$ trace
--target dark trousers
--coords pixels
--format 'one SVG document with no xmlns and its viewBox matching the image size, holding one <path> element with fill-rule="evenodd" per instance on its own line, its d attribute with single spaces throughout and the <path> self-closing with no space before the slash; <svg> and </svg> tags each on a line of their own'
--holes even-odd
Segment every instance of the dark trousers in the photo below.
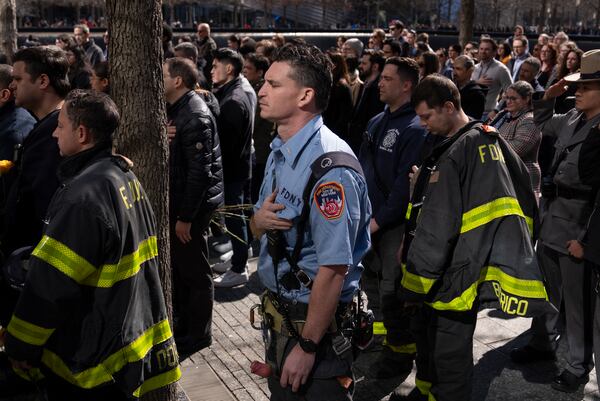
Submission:
<svg viewBox="0 0 600 401">
<path fill-rule="evenodd" d="M 226 216 L 225 221 L 227 229 L 230 233 L 232 244 L 233 255 L 231 260 L 232 264 L 231 271 L 238 273 L 242 273 L 247 263 L 248 255 L 248 239 L 246 221 L 242 218 L 243 214 L 242 209 L 232 212 L 238 216 Z M 245 180 L 240 182 L 229 182 L 224 184 L 225 205 L 229 206 L 238 205 L 242 205 L 246 200 L 246 194 L 249 181 Z"/>
<path fill-rule="evenodd" d="M 402 242 L 404 230 L 404 224 L 395 228 L 383 230 L 372 237 L 372 246 L 370 252 L 362 259 L 365 266 L 377 274 L 378 282 L 378 294 L 368 294 L 370 299 L 377 295 L 382 319 L 387 331 L 386 338 L 386 344 L 393 346 L 397 352 L 414 354 L 414 347 L 406 347 L 415 342 L 410 331 L 410 320 L 398 306 L 399 302 L 397 295 L 397 291 L 400 285 L 401 275 L 401 269 L 396 256 L 398 247 Z"/>
<path fill-rule="evenodd" d="M 291 386 L 281 387 L 280 382 L 280 375 L 288 355 L 298 342 L 294 339 L 271 331 L 270 342 L 267 346 L 266 359 L 268 363 L 275 367 L 273 376 L 268 378 L 268 384 L 271 394 L 270 401 L 352 401 L 353 383 L 348 390 L 342 386 L 336 377 L 349 377 L 353 379 L 351 368 L 352 361 L 343 358 L 334 353 L 331 343 L 331 339 L 328 334 L 322 339 L 316 354 L 315 364 L 307 383 L 300 386 L 297 393 L 292 392 Z"/>
<path fill-rule="evenodd" d="M 564 306 L 566 338 L 568 343 L 567 364 L 566 369 L 577 376 L 585 375 L 593 368 L 592 355 L 592 335 L 595 295 L 593 291 L 592 269 L 588 263 L 556 251 L 546 246 L 538 244 L 538 257 L 546 277 L 548 294 L 554 305 L 559 307 L 562 301 Z M 529 345 L 542 350 L 554 350 L 559 332 L 557 328 L 560 318 L 559 313 L 553 313 L 534 318 L 532 322 L 532 339 Z"/>
<path fill-rule="evenodd" d="M 173 270 L 174 296 L 174 304 L 177 317 L 177 336 L 187 335 L 196 340 L 206 339 L 208 346 L 211 341 L 211 328 L 214 290 L 212 276 L 212 272 L 208 258 L 208 249 L 206 237 L 206 233 L 211 215 L 206 215 L 192 222 L 191 231 L 192 240 L 184 245 L 175 234 L 175 222 L 171 222 L 171 258 Z"/>
<path fill-rule="evenodd" d="M 478 304 L 476 303 L 471 311 L 462 312 L 439 311 L 424 305 L 420 317 L 422 321 L 419 326 L 420 332 L 415 332 L 417 340 L 417 385 L 421 381 L 431 382 L 430 391 L 436 401 L 467 401 L 471 399 L 473 366 L 473 336 L 477 319 Z"/>
<path fill-rule="evenodd" d="M 133 397 L 129 397 L 120 389 L 116 385 L 111 384 L 93 389 L 84 389 L 74 386 L 46 370 L 44 370 L 46 392 L 48 401 L 124 401 L 133 400 Z"/>
</svg>

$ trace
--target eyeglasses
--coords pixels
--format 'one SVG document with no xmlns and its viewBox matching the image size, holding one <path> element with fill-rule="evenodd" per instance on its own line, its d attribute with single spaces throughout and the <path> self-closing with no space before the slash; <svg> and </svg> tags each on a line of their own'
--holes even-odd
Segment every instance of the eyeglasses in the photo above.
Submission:
<svg viewBox="0 0 600 401">
<path fill-rule="evenodd" d="M 507 102 L 511 101 L 513 102 L 519 100 L 519 98 L 514 96 L 504 96 L 504 98 Z"/>
</svg>

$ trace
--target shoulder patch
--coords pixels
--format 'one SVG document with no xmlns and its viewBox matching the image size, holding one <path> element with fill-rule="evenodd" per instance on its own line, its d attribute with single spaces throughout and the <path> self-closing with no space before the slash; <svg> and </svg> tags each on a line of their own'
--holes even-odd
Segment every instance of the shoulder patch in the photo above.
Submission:
<svg viewBox="0 0 600 401">
<path fill-rule="evenodd" d="M 330 220 L 339 218 L 342 214 L 345 200 L 343 187 L 338 182 L 327 182 L 318 186 L 314 193 L 314 201 L 322 215 L 327 219 Z"/>
</svg>

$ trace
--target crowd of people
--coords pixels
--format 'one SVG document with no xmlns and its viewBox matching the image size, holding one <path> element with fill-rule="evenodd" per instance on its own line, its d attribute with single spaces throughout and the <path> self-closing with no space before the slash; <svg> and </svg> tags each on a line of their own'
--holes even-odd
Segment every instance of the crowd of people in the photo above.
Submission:
<svg viewBox="0 0 600 401">
<path fill-rule="evenodd" d="M 376 378 L 405 378 L 416 363 L 416 384 L 411 394 L 392 393 L 390 400 L 469 400 L 472 394 L 473 334 L 480 307 L 494 307 L 511 316 L 533 316 L 530 343 L 510 353 L 515 364 L 555 359 L 558 342 L 566 332 L 567 364 L 551 385 L 557 391 L 574 392 L 589 379 L 594 351 L 600 350 L 599 308 L 595 310 L 598 258 L 598 166 L 600 142 L 600 49 L 584 52 L 562 32 L 540 35 L 533 45 L 520 25 L 507 40 L 483 35 L 479 41 L 432 50 L 427 33 L 418 33 L 395 20 L 387 30 L 375 29 L 367 41 L 340 35 L 335 46 L 323 51 L 298 38 L 288 39 L 282 35 L 260 40 L 232 33 L 224 48 L 218 48 L 207 23 L 198 24 L 196 35 L 175 38 L 168 24 L 162 30 L 164 95 L 167 106 L 169 149 L 169 225 L 175 320 L 171 334 L 156 270 L 156 222 L 143 189 L 126 158 L 111 154 L 111 137 L 120 117 L 110 97 L 109 53 L 95 44 L 86 25 L 76 25 L 72 34 L 58 37 L 55 46 L 37 46 L 18 50 L 11 65 L 0 65 L 0 157 L 15 164 L 2 178 L 4 211 L 1 244 L 7 267 L 0 294 L 2 338 L 10 363 L 20 377 L 31 379 L 42 370 L 49 399 L 130 399 L 179 379 L 178 359 L 210 346 L 214 289 L 244 286 L 249 280 L 248 258 L 259 252 L 258 275 L 265 288 L 259 310 L 263 323 L 267 366 L 254 370 L 267 378 L 273 399 L 351 400 L 353 388 L 352 362 L 358 349 L 368 347 L 372 317 L 364 305 L 361 286 L 377 307 L 375 319 L 383 323 L 383 350 L 371 370 Z M 28 277 L 17 280 L 22 258 L 30 260 Z M 210 265 L 210 255 L 217 255 L 222 262 Z"/>
</svg>

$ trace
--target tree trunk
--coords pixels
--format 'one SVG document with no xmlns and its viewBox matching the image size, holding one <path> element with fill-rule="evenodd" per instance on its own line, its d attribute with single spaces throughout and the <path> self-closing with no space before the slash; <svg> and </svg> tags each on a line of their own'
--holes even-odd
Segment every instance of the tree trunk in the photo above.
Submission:
<svg viewBox="0 0 600 401">
<path fill-rule="evenodd" d="M 164 86 L 162 74 L 162 47 L 161 43 L 162 17 L 161 0 L 107 0 L 108 27 L 111 37 L 109 44 L 111 84 L 111 95 L 121 112 L 121 123 L 115 139 L 116 151 L 130 158 L 134 163 L 133 169 L 149 196 L 156 216 L 157 226 L 159 269 L 169 319 L 172 323 L 171 277 L 169 250 L 168 189 L 168 146 L 166 134 L 166 107 L 164 99 Z M 145 400 L 175 401 L 176 386 L 173 385 L 144 395 Z"/>
<path fill-rule="evenodd" d="M 9 63 L 12 63 L 12 59 L 17 49 L 17 33 L 16 10 L 16 0 L 0 0 L 0 52 L 6 55 Z"/>
<path fill-rule="evenodd" d="M 474 0 L 463 0 L 461 3 L 460 17 L 459 38 L 459 43 L 464 47 L 468 42 L 472 40 L 473 35 L 474 13 Z"/>
</svg>

